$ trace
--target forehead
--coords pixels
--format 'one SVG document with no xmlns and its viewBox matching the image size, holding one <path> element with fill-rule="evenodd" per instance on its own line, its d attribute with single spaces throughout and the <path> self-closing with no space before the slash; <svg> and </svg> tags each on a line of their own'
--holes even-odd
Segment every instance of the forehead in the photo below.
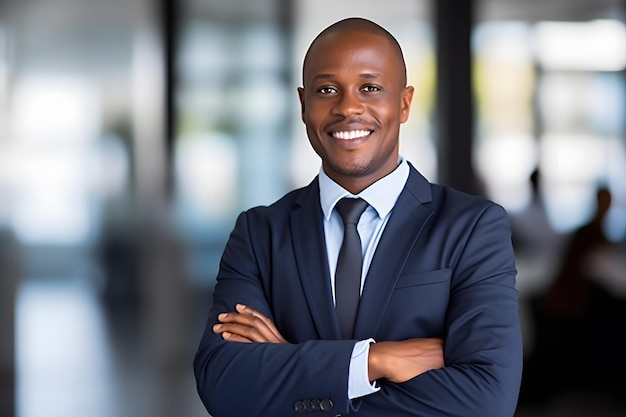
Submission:
<svg viewBox="0 0 626 417">
<path fill-rule="evenodd" d="M 305 78 L 313 76 L 319 72 L 333 72 L 339 68 L 345 70 L 360 71 L 364 65 L 384 74 L 397 75 L 403 70 L 403 60 L 396 48 L 385 36 L 359 31 L 350 31 L 348 32 L 336 32 L 324 35 L 314 41 L 305 60 L 303 70 Z"/>
</svg>

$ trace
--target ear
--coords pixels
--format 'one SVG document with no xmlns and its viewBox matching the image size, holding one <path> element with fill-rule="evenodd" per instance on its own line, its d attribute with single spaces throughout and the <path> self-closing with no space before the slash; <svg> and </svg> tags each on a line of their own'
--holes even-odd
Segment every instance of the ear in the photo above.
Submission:
<svg viewBox="0 0 626 417">
<path fill-rule="evenodd" d="M 401 105 L 400 122 L 403 123 L 407 121 L 409 117 L 410 109 L 414 92 L 414 86 L 407 86 L 403 88 L 401 95 Z"/>
<path fill-rule="evenodd" d="M 301 117 L 304 122 L 305 102 L 305 92 L 304 87 L 298 87 L 297 89 L 300 102 L 301 106 Z"/>
</svg>

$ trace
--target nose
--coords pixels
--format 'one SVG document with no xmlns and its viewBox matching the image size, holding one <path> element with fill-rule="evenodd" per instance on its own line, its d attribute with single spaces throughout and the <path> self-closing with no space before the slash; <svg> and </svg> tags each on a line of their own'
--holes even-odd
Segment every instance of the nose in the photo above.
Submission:
<svg viewBox="0 0 626 417">
<path fill-rule="evenodd" d="M 358 96 L 358 93 L 349 91 L 344 91 L 338 96 L 337 100 L 333 109 L 333 114 L 340 115 L 346 117 L 357 114 L 363 114 L 363 104 L 361 100 Z"/>
</svg>

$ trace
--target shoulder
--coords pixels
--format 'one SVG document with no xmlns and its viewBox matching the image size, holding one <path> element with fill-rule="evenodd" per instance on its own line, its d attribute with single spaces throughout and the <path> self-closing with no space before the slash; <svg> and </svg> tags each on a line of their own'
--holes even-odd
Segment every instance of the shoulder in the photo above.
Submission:
<svg viewBox="0 0 626 417">
<path fill-rule="evenodd" d="M 499 204 L 484 196 L 467 193 L 448 186 L 437 184 L 431 184 L 431 191 L 433 196 L 433 200 L 440 200 L 447 205 L 462 208 L 469 208 L 484 209 L 491 208 L 504 211 L 504 208 Z"/>
<path fill-rule="evenodd" d="M 508 215 L 503 207 L 497 203 L 483 196 L 463 192 L 449 186 L 443 185 L 429 181 L 409 163 L 411 170 L 405 189 L 405 195 L 414 197 L 401 199 L 402 205 L 415 203 L 429 210 L 434 214 L 435 218 L 442 219 L 449 223 L 457 223 L 465 221 L 474 221 L 486 213 L 490 216 L 508 219 Z"/>
<path fill-rule="evenodd" d="M 458 224 L 464 224 L 467 226 L 481 222 L 491 222 L 495 221 L 509 223 L 508 215 L 504 207 L 490 199 L 482 196 L 471 194 L 457 190 L 451 187 L 437 184 L 431 184 L 432 202 L 432 210 L 437 218 Z"/>
<path fill-rule="evenodd" d="M 247 217 L 249 221 L 275 221 L 288 220 L 291 212 L 299 208 L 305 206 L 315 207 L 315 203 L 319 208 L 319 185 L 316 177 L 311 183 L 306 186 L 295 189 L 287 193 L 277 200 L 269 205 L 257 206 L 248 209 L 240 215 Z"/>
<path fill-rule="evenodd" d="M 410 172 L 406 187 L 406 190 L 411 194 L 422 204 L 431 204 L 435 209 L 464 210 L 468 209 L 477 210 L 491 208 L 496 211 L 500 211 L 504 212 L 504 208 L 486 197 L 463 192 L 449 186 L 431 182 L 426 178 L 409 162 Z"/>
</svg>

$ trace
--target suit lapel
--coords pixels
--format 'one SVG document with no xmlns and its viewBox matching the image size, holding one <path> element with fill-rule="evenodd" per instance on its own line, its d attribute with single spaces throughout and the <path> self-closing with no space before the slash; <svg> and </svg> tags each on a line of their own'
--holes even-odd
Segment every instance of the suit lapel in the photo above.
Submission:
<svg viewBox="0 0 626 417">
<path fill-rule="evenodd" d="M 291 221 L 292 239 L 298 271 L 308 306 L 321 339 L 340 339 L 339 329 L 335 314 L 335 309 L 333 304 L 325 242 L 322 213 L 319 197 L 319 187 L 317 177 L 303 192 L 291 214 Z"/>
<path fill-rule="evenodd" d="M 360 339 L 371 337 L 375 334 L 407 258 L 415 243 L 424 225 L 433 213 L 425 203 L 431 202 L 430 185 L 411 165 L 411 171 L 405 187 L 400 195 L 378 244 L 365 281 L 355 326 L 354 337 Z"/>
</svg>

